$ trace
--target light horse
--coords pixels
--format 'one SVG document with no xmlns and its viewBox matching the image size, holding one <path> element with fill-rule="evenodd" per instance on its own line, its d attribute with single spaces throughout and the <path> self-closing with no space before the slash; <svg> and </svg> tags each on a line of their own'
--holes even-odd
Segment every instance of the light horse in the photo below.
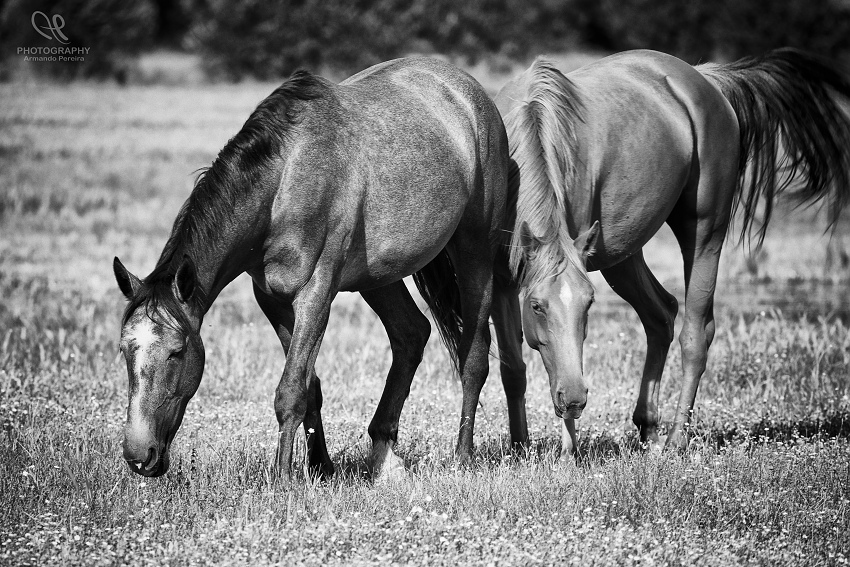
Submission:
<svg viewBox="0 0 850 567">
<path fill-rule="evenodd" d="M 565 75 L 541 59 L 501 90 L 496 100 L 506 124 L 512 156 L 518 166 L 510 175 L 519 186 L 510 263 L 523 288 L 523 326 L 528 344 L 539 351 L 549 375 L 556 415 L 564 418 L 562 454 L 565 458 L 576 450 L 575 423 L 587 401 L 587 389 L 583 379 L 582 352 L 588 313 L 595 292 L 586 272 L 599 269 L 611 287 L 636 310 L 647 334 L 647 353 L 633 418 L 642 442 L 659 443 L 659 384 L 673 334 L 678 301 L 661 286 L 643 261 L 642 248 L 666 221 L 677 239 L 684 259 L 685 311 L 680 339 L 684 379 L 666 445 L 681 448 L 687 445 L 687 428 L 715 329 L 713 307 L 719 257 L 735 210 L 742 211 L 742 238 L 755 232 L 761 245 L 776 196 L 791 185 L 801 202 L 827 199 L 833 211 L 840 211 L 850 192 L 850 121 L 835 99 L 850 97 L 850 81 L 826 61 L 796 50 L 784 49 L 731 63 L 692 66 L 672 56 L 652 51 L 631 51 L 609 57 Z M 759 228 L 755 224 L 759 202 L 765 211 Z"/>
<path fill-rule="evenodd" d="M 178 215 L 155 269 L 142 281 L 115 259 L 114 270 L 119 287 L 129 301 L 123 319 L 120 347 L 127 361 L 130 391 L 122 454 L 133 471 L 148 477 L 162 475 L 169 467 L 169 447 L 203 373 L 204 348 L 199 334 L 204 316 L 223 288 L 244 271 L 252 277 L 256 300 L 273 326 L 288 357 L 273 401 L 280 430 L 275 469 L 289 479 L 294 436 L 301 422 L 308 432 L 308 464 L 320 473 L 332 474 L 321 418 L 322 393 L 314 367 L 334 296 L 341 291 L 358 291 L 383 322 L 390 341 L 393 358 L 383 393 L 369 428 L 372 445 L 370 460 L 376 478 L 402 466 L 394 453 L 400 414 L 431 329 L 401 280 L 412 273 L 433 308 L 460 371 L 464 396 L 458 455 L 470 455 L 476 403 L 488 371 L 490 303 L 501 349 L 515 439 L 525 440 L 524 386 L 518 297 L 507 276 L 494 282 L 494 260 L 505 247 L 503 228 L 507 192 L 508 144 L 499 112 L 478 82 L 449 64 L 423 57 L 378 64 L 337 85 L 303 71 L 295 74 L 263 101 L 200 178 Z"/>
</svg>

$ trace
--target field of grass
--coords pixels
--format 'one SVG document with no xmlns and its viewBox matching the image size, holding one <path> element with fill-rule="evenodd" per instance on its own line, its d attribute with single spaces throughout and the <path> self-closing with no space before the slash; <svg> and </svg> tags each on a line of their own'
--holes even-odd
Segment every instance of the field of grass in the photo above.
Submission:
<svg viewBox="0 0 850 567">
<path fill-rule="evenodd" d="M 357 295 L 339 297 L 316 365 L 325 393 L 324 415 L 330 452 L 339 474 L 327 483 L 300 476 L 292 489 L 275 485 L 268 476 L 277 432 L 271 398 L 284 361 L 279 343 L 251 297 L 250 284 L 241 278 L 223 293 L 204 322 L 207 370 L 175 441 L 171 472 L 157 480 L 132 476 L 120 456 L 120 441 L 127 397 L 127 370 L 116 348 L 123 300 L 110 271 L 114 254 L 140 276 L 151 270 L 197 169 L 209 163 L 273 84 L 205 87 L 149 87 L 0 85 L 0 518 L 0 565 L 374 564 L 481 565 L 843 565 L 850 562 L 850 335 L 841 316 L 843 301 L 819 301 L 812 291 L 802 309 L 777 310 L 789 281 L 834 298 L 847 281 L 824 269 L 826 244 L 819 216 L 809 210 L 776 221 L 763 256 L 751 261 L 729 244 L 721 273 L 717 336 L 697 401 L 694 441 L 688 455 L 648 453 L 637 448 L 631 418 L 645 340 L 637 317 L 597 278 L 600 300 L 592 311 L 585 358 L 591 399 L 580 424 L 581 461 L 574 467 L 556 464 L 560 441 L 543 366 L 536 352 L 526 351 L 530 379 L 528 399 L 532 446 L 526 454 L 513 453 L 508 442 L 506 412 L 495 359 L 477 422 L 474 466 L 458 469 L 452 458 L 462 394 L 443 347 L 433 334 L 402 417 L 398 450 L 409 471 L 404 479 L 375 487 L 366 474 L 367 427 L 389 369 L 390 349 L 380 323 Z M 682 297 L 679 253 L 667 232 L 651 244 L 647 260 L 670 290 Z M 661 412 L 671 417 L 678 392 L 680 357 L 675 343 L 665 373 Z"/>
</svg>

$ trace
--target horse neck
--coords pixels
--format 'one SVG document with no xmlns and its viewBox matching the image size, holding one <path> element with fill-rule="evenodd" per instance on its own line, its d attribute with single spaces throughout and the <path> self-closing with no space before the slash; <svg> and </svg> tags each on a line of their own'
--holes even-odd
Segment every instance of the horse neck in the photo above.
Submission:
<svg viewBox="0 0 850 567">
<path fill-rule="evenodd" d="M 207 220 L 207 227 L 202 232 L 197 228 L 199 223 L 193 223 L 192 214 L 201 214 L 190 209 L 182 223 L 182 227 L 194 226 L 196 233 L 181 246 L 176 247 L 180 255 L 172 260 L 180 263 L 184 255 L 190 256 L 195 265 L 198 285 L 205 298 L 203 312 L 207 311 L 223 289 L 239 275 L 262 262 L 264 243 L 268 230 L 273 194 L 261 183 L 251 189 L 240 193 L 237 206 L 229 207 L 227 213 L 216 217 L 213 226 Z M 175 233 L 179 233 L 181 229 L 175 225 Z"/>
</svg>

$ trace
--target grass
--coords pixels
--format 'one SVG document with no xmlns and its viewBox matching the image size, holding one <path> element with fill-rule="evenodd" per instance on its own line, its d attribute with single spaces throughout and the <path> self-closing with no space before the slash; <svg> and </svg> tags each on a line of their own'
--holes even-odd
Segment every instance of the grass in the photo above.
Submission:
<svg viewBox="0 0 850 567">
<path fill-rule="evenodd" d="M 441 344 L 432 337 L 402 416 L 399 452 L 410 471 L 404 480 L 375 487 L 365 472 L 369 424 L 389 366 L 390 352 L 381 324 L 356 295 L 337 299 L 316 368 L 323 379 L 328 445 L 339 475 L 324 484 L 302 476 L 293 488 L 278 487 L 269 478 L 276 428 L 271 398 L 284 361 L 280 346 L 252 299 L 248 282 L 239 278 L 219 299 L 203 325 L 208 364 L 201 388 L 191 403 L 173 450 L 172 470 L 161 479 L 142 479 L 129 473 L 119 454 L 126 400 L 126 370 L 116 348 L 123 301 L 110 273 L 113 254 L 141 276 L 151 269 L 198 167 L 208 164 L 272 84 L 212 87 L 0 86 L 0 365 L 0 564 L 13 565 L 389 564 L 774 565 L 841 565 L 850 562 L 850 337 L 846 323 L 814 299 L 797 309 L 775 310 L 789 280 L 811 282 L 815 289 L 843 274 L 825 273 L 823 224 L 813 212 L 800 212 L 775 223 L 753 284 L 751 262 L 740 250 L 727 249 L 721 271 L 717 336 L 699 395 L 692 448 L 686 455 L 648 453 L 638 448 L 630 421 L 645 341 L 637 317 L 595 276 L 601 298 L 593 310 L 585 353 L 591 401 L 580 423 L 581 461 L 575 466 L 558 465 L 559 426 L 552 412 L 545 372 L 537 354 L 527 350 L 531 447 L 526 454 L 513 453 L 507 440 L 506 414 L 495 359 L 479 412 L 474 466 L 458 469 L 452 458 L 460 405 L 460 389 Z M 648 260 L 663 283 L 681 298 L 681 260 L 668 232 L 649 245 Z M 674 343 L 662 388 L 662 415 L 671 417 L 678 391 L 680 352 Z"/>
</svg>

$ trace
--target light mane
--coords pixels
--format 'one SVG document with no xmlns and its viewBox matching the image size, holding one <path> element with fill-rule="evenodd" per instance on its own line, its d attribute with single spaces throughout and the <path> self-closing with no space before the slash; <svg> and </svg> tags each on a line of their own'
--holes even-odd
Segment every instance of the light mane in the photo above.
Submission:
<svg viewBox="0 0 850 567">
<path fill-rule="evenodd" d="M 583 103 L 577 87 L 550 63 L 538 58 L 517 82 L 524 83 L 524 98 L 504 119 L 509 141 L 511 158 L 517 163 L 512 169 L 509 181 L 510 191 L 516 195 L 516 218 L 510 244 L 510 267 L 513 275 L 523 288 L 534 287 L 544 279 L 558 275 L 570 265 L 589 282 L 584 262 L 573 244 L 567 221 L 568 207 L 567 187 L 572 186 L 576 177 L 577 145 L 575 125 L 582 120 Z M 529 236 L 526 232 L 540 243 L 531 250 L 523 242 Z"/>
</svg>

